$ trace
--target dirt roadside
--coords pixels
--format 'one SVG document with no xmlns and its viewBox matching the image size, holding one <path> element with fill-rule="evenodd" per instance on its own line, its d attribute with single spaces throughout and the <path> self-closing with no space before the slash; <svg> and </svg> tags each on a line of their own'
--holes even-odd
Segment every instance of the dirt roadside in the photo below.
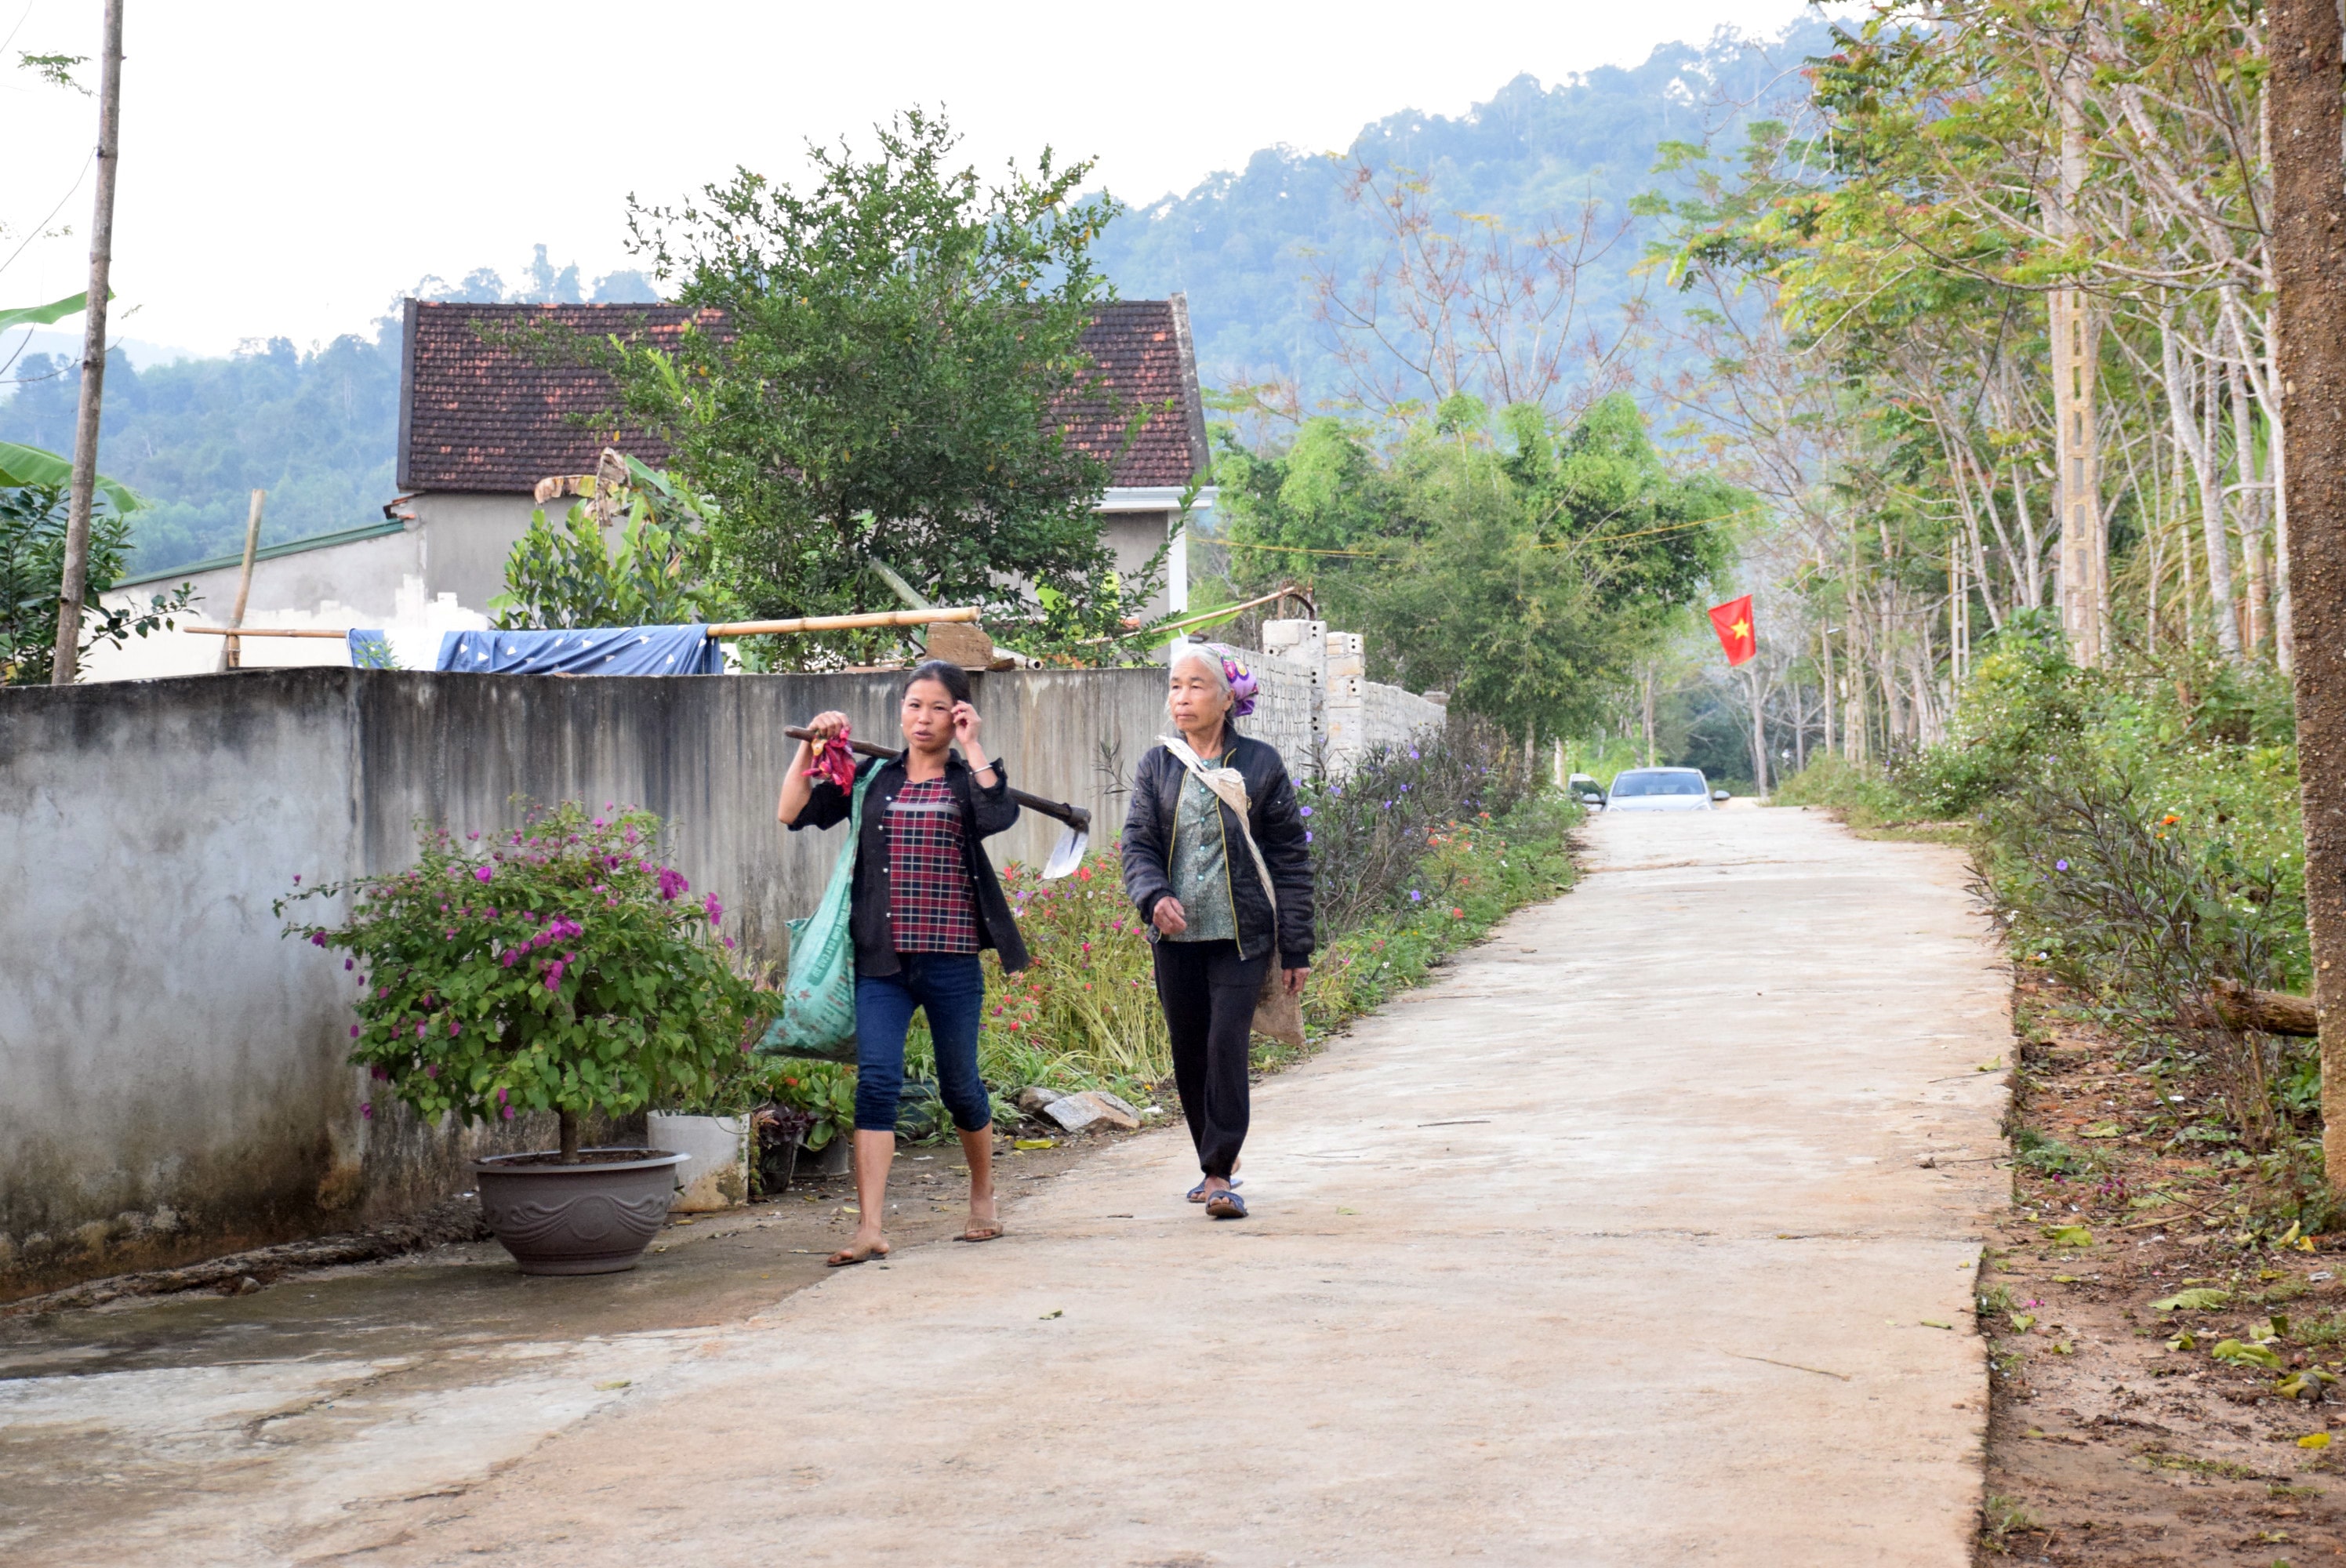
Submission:
<svg viewBox="0 0 2346 1568">
<path fill-rule="evenodd" d="M 2207 1085 L 2146 1076 L 2076 994 L 2025 971 L 2015 982 L 2014 1023 L 2021 1055 L 2014 1074 L 2014 1200 L 1982 1268 L 1980 1325 L 1990 1344 L 1992 1399 L 1980 1565 L 2028 1562 L 2108 1568 L 2239 1563 L 2297 1568 L 2346 1559 L 2346 1382 L 2311 1401 L 2282 1395 L 2306 1367 L 2346 1374 L 2346 1243 L 2332 1236 L 2276 1247 L 2247 1241 L 2235 1207 L 2248 1190 L 2247 1169 L 2225 1146 L 2146 1130 L 2155 1117 L 2203 1097 Z"/>
</svg>

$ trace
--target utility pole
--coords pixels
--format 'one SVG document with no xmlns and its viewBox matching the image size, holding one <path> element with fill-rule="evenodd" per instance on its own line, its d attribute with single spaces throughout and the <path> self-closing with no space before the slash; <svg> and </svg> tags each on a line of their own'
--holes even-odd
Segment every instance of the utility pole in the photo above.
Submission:
<svg viewBox="0 0 2346 1568">
<path fill-rule="evenodd" d="M 71 685 L 77 677 L 79 636 L 85 606 L 90 521 L 95 492 L 107 328 L 114 207 L 117 168 L 123 0 L 105 0 L 96 194 L 86 308 L 86 332 L 71 476 L 58 626 L 52 667 L 52 684 Z"/>
<path fill-rule="evenodd" d="M 2325 1172 L 2332 1192 L 2346 1194 L 2346 158 L 2341 158 L 2341 25 L 2337 0 L 2272 0 L 2267 11 L 2273 176 L 2271 252 L 2277 283 L 2278 368 L 2289 459 L 2283 467 L 2295 649 L 2294 687 L 2306 853 L 2305 882 L 2322 1068 Z"/>
</svg>

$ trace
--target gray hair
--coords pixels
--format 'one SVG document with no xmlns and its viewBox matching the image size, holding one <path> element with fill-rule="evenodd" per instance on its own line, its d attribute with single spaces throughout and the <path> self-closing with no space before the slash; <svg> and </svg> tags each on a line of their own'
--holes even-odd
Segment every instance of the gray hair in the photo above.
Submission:
<svg viewBox="0 0 2346 1568">
<path fill-rule="evenodd" d="M 1223 718 L 1226 734 L 1234 735 L 1238 733 L 1236 704 L 1228 671 L 1221 657 L 1211 646 L 1201 643 L 1188 643 L 1175 650 L 1168 665 L 1168 686 L 1172 676 L 1185 664 L 1196 663 L 1207 670 L 1216 690 L 1229 703 Z"/>
</svg>

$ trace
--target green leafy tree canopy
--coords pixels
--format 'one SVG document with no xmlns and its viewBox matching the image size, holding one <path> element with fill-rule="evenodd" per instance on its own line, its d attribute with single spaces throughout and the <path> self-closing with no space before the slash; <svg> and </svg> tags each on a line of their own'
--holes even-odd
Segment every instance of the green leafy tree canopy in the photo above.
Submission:
<svg viewBox="0 0 2346 1568">
<path fill-rule="evenodd" d="M 1080 336 L 1109 288 L 1091 261 L 1090 246 L 1116 209 L 1107 199 L 1076 199 L 1090 164 L 1056 165 L 1046 148 L 1031 174 L 1014 164 L 997 185 L 951 161 L 957 140 L 944 119 L 913 109 L 879 129 L 873 156 L 811 146 L 815 178 L 802 193 L 745 169 L 679 208 L 636 207 L 632 242 L 682 304 L 712 311 L 672 345 L 608 344 L 627 412 L 667 434 L 684 480 L 715 498 L 723 514 L 712 526 L 726 577 L 752 616 L 835 614 L 901 605 L 877 565 L 885 565 L 933 602 L 983 606 L 998 627 L 1033 621 L 1042 587 L 1111 626 L 1116 589 L 1093 504 L 1107 481 L 1107 465 L 1064 441 L 1049 419 L 1054 402 L 1090 375 Z M 892 636 L 801 638 L 792 654 L 814 664 L 878 652 Z"/>
</svg>

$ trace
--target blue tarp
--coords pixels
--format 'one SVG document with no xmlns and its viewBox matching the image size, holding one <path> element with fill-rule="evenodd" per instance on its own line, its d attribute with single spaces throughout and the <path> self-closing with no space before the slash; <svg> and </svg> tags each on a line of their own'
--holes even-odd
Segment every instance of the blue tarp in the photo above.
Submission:
<svg viewBox="0 0 2346 1568">
<path fill-rule="evenodd" d="M 702 624 L 538 631 L 450 632 L 443 637 L 436 667 L 442 671 L 584 675 L 713 675 L 724 673 L 722 648 Z"/>
</svg>

